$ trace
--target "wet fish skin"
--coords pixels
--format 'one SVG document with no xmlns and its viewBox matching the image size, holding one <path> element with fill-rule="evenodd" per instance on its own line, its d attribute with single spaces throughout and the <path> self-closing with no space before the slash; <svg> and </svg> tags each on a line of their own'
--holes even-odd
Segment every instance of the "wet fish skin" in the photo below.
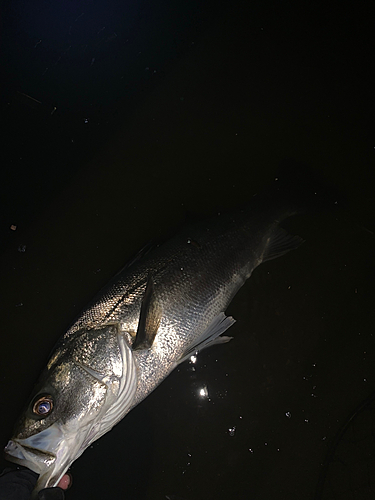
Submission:
<svg viewBox="0 0 375 500">
<path fill-rule="evenodd" d="M 152 349 L 133 353 L 139 367 L 139 381 L 134 407 L 167 376 L 190 345 L 200 336 L 219 313 L 225 310 L 236 293 L 259 264 L 285 252 L 278 244 L 274 250 L 269 248 L 276 233 L 286 244 L 286 251 L 299 246 L 302 241 L 299 237 L 290 237 L 278 228 L 279 222 L 293 213 L 289 209 L 275 214 L 271 210 L 262 216 L 249 210 L 230 215 L 219 215 L 213 219 L 185 229 L 174 238 L 156 249 L 137 263 L 116 276 L 99 297 L 80 317 L 63 338 L 66 342 L 73 333 L 82 328 L 91 328 L 110 323 L 118 324 L 121 330 L 135 337 L 138 324 L 140 307 L 149 274 L 153 277 L 155 294 L 162 310 L 159 330 Z"/>
<path fill-rule="evenodd" d="M 108 431 L 134 407 L 138 404 L 183 360 L 190 354 L 201 349 L 204 342 L 209 345 L 218 341 L 217 336 L 225 331 L 234 321 L 223 314 L 236 293 L 260 263 L 283 254 L 301 244 L 301 238 L 287 235 L 279 226 L 280 221 L 291 215 L 293 211 L 268 208 L 262 213 L 249 209 L 233 215 L 218 216 L 211 220 L 186 228 L 169 241 L 150 252 L 119 273 L 82 313 L 58 344 L 5 451 L 8 459 L 29 467 L 40 475 L 36 491 L 47 486 L 54 486 L 69 467 L 92 442 Z M 47 414 L 36 414 L 47 409 Z"/>
</svg>

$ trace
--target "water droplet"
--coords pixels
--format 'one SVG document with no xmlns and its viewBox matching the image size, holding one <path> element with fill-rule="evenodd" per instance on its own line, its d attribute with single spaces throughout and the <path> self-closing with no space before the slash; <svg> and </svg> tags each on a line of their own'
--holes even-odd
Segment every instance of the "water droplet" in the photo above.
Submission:
<svg viewBox="0 0 375 500">
<path fill-rule="evenodd" d="M 236 430 L 236 426 L 232 426 L 234 427 L 228 429 L 229 434 L 232 438 L 235 434 Z"/>
</svg>

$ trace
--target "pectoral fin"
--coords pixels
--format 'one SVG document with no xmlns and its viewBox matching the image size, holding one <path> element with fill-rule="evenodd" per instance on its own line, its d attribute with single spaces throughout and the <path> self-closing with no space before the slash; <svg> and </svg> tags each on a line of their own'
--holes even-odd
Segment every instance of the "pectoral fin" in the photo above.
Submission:
<svg viewBox="0 0 375 500">
<path fill-rule="evenodd" d="M 160 324 L 161 316 L 161 309 L 158 304 L 155 296 L 153 279 L 151 275 L 149 275 L 146 286 L 144 296 L 142 301 L 139 321 L 136 336 L 132 348 L 134 350 L 149 349 L 152 345 Z"/>
<path fill-rule="evenodd" d="M 194 354 L 203 350 L 204 349 L 213 345 L 229 342 L 233 337 L 221 336 L 228 328 L 234 324 L 236 320 L 232 316 L 228 317 L 221 311 L 214 319 L 200 337 L 192 344 L 189 347 L 183 354 L 177 364 L 179 364 L 190 358 Z"/>
</svg>

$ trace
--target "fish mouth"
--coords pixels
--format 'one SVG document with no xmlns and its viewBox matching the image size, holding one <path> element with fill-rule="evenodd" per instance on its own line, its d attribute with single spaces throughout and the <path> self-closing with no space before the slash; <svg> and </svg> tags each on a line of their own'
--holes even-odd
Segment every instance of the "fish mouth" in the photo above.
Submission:
<svg viewBox="0 0 375 500">
<path fill-rule="evenodd" d="M 43 488 L 56 486 L 74 459 L 75 458 L 71 458 L 71 451 L 67 445 L 62 430 L 57 424 L 54 424 L 38 434 L 29 437 L 25 439 L 20 439 L 14 438 L 9 441 L 4 450 L 6 460 L 28 468 L 40 475 L 33 493 L 34 495 Z"/>
<path fill-rule="evenodd" d="M 74 432 L 73 432 L 57 422 L 38 433 L 23 439 L 16 437 L 10 440 L 4 450 L 6 460 L 28 468 L 40 475 L 39 476 L 32 498 L 37 498 L 37 493 L 42 489 L 51 487 L 55 487 L 71 465 L 83 452 L 95 438 L 98 424 L 85 427 Z"/>
<path fill-rule="evenodd" d="M 46 467 L 50 467 L 56 461 L 56 456 L 52 453 L 35 448 L 21 443 L 15 439 L 9 441 L 4 450 L 5 455 L 7 460 L 27 467 L 35 472 L 40 474 L 44 468 L 42 464 Z"/>
</svg>

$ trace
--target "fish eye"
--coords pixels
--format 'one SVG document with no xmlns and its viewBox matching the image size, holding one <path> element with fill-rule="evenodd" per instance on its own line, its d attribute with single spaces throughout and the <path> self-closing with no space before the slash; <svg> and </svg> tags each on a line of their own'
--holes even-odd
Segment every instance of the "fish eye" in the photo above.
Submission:
<svg viewBox="0 0 375 500">
<path fill-rule="evenodd" d="M 53 401 L 52 396 L 48 395 L 42 395 L 44 396 L 39 396 L 36 400 L 33 405 L 33 413 L 39 416 L 44 417 L 50 415 L 53 409 Z"/>
</svg>

